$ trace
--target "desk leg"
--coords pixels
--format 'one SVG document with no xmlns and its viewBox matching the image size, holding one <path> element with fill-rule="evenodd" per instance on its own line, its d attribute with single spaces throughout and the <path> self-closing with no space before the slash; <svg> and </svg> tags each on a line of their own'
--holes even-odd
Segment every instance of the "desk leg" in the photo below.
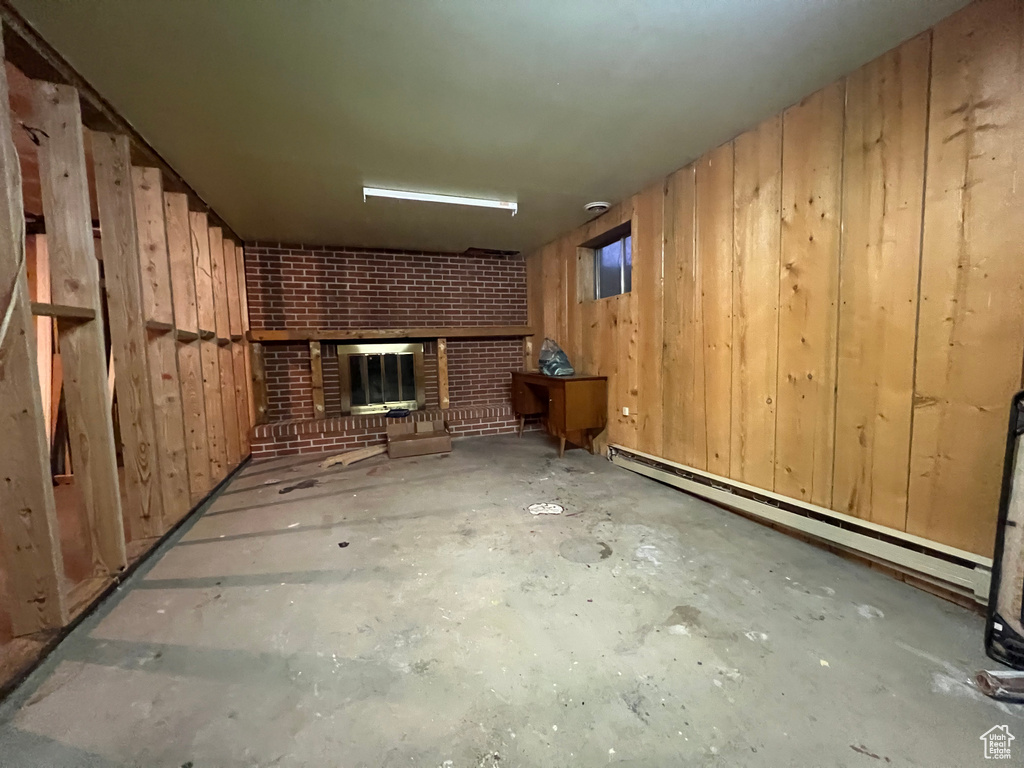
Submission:
<svg viewBox="0 0 1024 768">
<path fill-rule="evenodd" d="M 524 430 L 525 420 L 525 415 L 520 413 L 519 418 L 519 437 L 522 438 Z"/>
<path fill-rule="evenodd" d="M 560 437 L 559 440 L 560 441 L 559 448 L 559 458 L 563 458 L 564 454 L 566 439 L 565 437 Z"/>
</svg>

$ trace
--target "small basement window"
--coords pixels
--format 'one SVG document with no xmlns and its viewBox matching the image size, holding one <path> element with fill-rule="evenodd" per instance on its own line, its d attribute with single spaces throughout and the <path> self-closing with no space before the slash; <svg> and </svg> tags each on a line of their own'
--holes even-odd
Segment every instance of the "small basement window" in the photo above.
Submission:
<svg viewBox="0 0 1024 768">
<path fill-rule="evenodd" d="M 617 228 L 590 246 L 594 253 L 594 266 L 595 298 L 600 299 L 631 292 L 632 252 L 631 234 L 628 225 L 624 228 Z"/>
</svg>

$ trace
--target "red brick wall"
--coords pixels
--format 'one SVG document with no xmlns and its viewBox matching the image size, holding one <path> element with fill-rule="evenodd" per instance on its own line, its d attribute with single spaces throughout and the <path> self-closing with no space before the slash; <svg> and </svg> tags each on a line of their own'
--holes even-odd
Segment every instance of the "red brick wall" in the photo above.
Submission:
<svg viewBox="0 0 1024 768">
<path fill-rule="evenodd" d="M 246 276 L 250 324 L 253 329 L 300 327 L 341 328 L 381 328 L 439 326 L 526 325 L 526 284 L 525 261 L 522 257 L 470 257 L 460 254 L 401 251 L 379 251 L 334 247 L 293 246 L 274 243 L 255 243 L 246 246 Z"/>
<path fill-rule="evenodd" d="M 246 280 L 251 328 L 369 328 L 498 325 L 526 325 L 526 262 L 520 257 L 469 257 L 459 254 L 385 251 L 257 243 L 246 246 Z M 522 368 L 522 339 L 450 339 L 448 345 L 450 407 L 507 405 L 509 401 L 509 371 Z M 308 344 L 267 343 L 264 347 L 270 421 L 313 418 Z M 326 417 L 340 416 L 340 396 L 335 346 L 324 343 L 322 352 Z M 436 344 L 432 340 L 424 343 L 426 408 L 438 407 Z"/>
</svg>

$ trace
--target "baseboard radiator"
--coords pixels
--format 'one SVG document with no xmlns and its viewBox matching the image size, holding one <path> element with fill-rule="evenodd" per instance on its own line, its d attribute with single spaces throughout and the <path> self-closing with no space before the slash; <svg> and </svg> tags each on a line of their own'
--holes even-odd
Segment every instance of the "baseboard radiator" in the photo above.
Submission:
<svg viewBox="0 0 1024 768">
<path fill-rule="evenodd" d="M 939 587 L 972 599 L 982 605 L 987 604 L 992 570 L 992 559 L 889 528 L 848 515 L 787 497 L 615 444 L 609 446 L 609 457 L 616 465 L 745 514 L 800 532 L 816 539 L 877 562 Z"/>
</svg>

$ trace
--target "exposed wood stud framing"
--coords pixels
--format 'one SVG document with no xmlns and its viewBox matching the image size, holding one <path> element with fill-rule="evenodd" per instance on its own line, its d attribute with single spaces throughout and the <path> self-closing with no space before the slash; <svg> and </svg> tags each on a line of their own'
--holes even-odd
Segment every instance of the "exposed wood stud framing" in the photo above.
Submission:
<svg viewBox="0 0 1024 768">
<path fill-rule="evenodd" d="M 47 221 L 47 239 L 51 262 L 51 292 L 54 303 L 100 309 L 99 274 L 94 248 L 82 127 L 76 90 L 70 87 L 37 82 L 34 97 L 34 120 L 42 132 L 38 151 L 44 213 Z M 93 570 L 98 577 L 121 571 L 127 563 L 111 414 L 107 408 L 97 406 L 106 401 L 107 369 L 102 328 L 98 320 L 62 328 L 60 339 L 65 395 L 76 478 L 82 485 Z"/>
<path fill-rule="evenodd" d="M 163 501 L 159 481 L 159 456 L 156 446 L 156 415 L 150 383 L 139 264 L 139 247 L 132 194 L 132 182 L 127 138 L 115 134 L 91 133 L 92 152 L 102 237 L 104 272 L 112 353 L 117 374 L 115 381 L 124 467 L 128 524 L 133 539 L 157 536 L 163 531 Z"/>
<path fill-rule="evenodd" d="M 147 337 L 150 383 L 157 416 L 156 434 L 159 451 L 159 477 L 164 509 L 164 531 L 176 523 L 189 510 L 189 484 L 184 415 L 182 401 L 172 296 L 172 286 L 164 211 L 162 178 L 158 169 L 136 167 L 131 170 L 139 245 L 139 262 L 143 279 L 143 313 L 149 333 Z M 167 328 L 153 329 L 157 323 Z"/>
<path fill-rule="evenodd" d="M 0 432 L 4 437 L 2 451 L 3 477 L 0 481 L 0 545 L 7 572 L 8 595 L 6 602 L 16 636 L 62 626 L 68 617 L 61 585 L 62 562 L 53 491 L 49 470 L 49 442 L 39 387 L 27 282 L 21 261 L 24 247 L 22 239 L 23 208 L 18 157 L 12 139 L 8 87 L 5 73 L 0 70 L 0 171 L 4 180 L 0 188 L 0 284 L 15 287 L 9 299 L 13 304 L 6 337 L 0 340 Z"/>
</svg>

